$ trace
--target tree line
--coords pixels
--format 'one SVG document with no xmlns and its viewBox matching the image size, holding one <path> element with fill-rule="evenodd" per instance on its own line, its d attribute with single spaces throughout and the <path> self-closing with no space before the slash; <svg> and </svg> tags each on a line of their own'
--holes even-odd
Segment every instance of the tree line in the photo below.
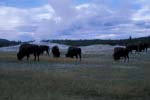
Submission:
<svg viewBox="0 0 150 100">
<path fill-rule="evenodd" d="M 140 43 L 140 42 L 149 44 L 150 47 L 150 36 L 147 37 L 133 38 L 129 37 L 129 39 L 125 39 L 115 40 L 108 39 L 108 40 L 97 39 L 89 40 L 68 40 L 70 39 L 62 40 L 43 40 L 43 42 L 47 42 L 56 43 L 68 45 L 73 46 L 85 46 L 99 44 L 103 44 L 116 45 L 120 45 L 135 44 Z"/>
<path fill-rule="evenodd" d="M 4 47 L 8 46 L 17 45 L 21 43 L 21 41 L 11 41 L 4 39 L 0 39 L 0 47 Z"/>
</svg>

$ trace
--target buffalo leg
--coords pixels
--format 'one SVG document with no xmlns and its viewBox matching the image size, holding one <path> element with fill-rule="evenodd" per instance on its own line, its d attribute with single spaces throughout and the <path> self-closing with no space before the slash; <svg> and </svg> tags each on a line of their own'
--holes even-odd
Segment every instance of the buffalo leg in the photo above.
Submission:
<svg viewBox="0 0 150 100">
<path fill-rule="evenodd" d="M 34 56 L 34 61 L 36 61 L 36 56 Z"/>
<path fill-rule="evenodd" d="M 128 63 L 129 61 L 129 55 L 127 55 Z"/>
<path fill-rule="evenodd" d="M 37 57 L 38 59 L 38 63 L 39 61 L 39 55 Z"/>
<path fill-rule="evenodd" d="M 124 62 L 126 62 L 126 56 L 124 56 Z"/>
<path fill-rule="evenodd" d="M 30 56 L 28 54 L 27 57 L 27 62 Z"/>
<path fill-rule="evenodd" d="M 36 54 L 34 54 L 34 61 L 36 61 Z"/>
<path fill-rule="evenodd" d="M 145 49 L 146 53 L 147 51 L 147 46 Z"/>
<path fill-rule="evenodd" d="M 48 50 L 46 51 L 48 56 L 49 56 L 49 51 Z"/>
<path fill-rule="evenodd" d="M 76 59 L 78 59 L 78 55 L 76 55 Z"/>
</svg>

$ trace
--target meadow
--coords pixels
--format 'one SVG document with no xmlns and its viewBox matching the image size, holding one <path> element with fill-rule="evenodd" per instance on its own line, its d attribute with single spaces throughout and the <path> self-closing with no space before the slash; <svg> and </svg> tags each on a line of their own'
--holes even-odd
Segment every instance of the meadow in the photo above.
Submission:
<svg viewBox="0 0 150 100">
<path fill-rule="evenodd" d="M 149 100 L 150 98 L 150 51 L 138 54 L 134 53 L 130 56 L 130 61 L 125 63 L 123 59 L 118 62 L 115 62 L 112 57 L 112 53 L 113 52 L 109 51 L 96 52 L 98 53 L 88 52 L 89 53 L 84 52 L 82 61 L 74 59 L 64 58 L 65 51 L 60 59 L 55 59 L 50 55 L 49 57 L 44 55 L 40 57 L 40 62 L 34 62 L 32 57 L 27 63 L 26 59 L 20 62 L 17 60 L 15 52 L 0 52 L 0 100 Z"/>
</svg>

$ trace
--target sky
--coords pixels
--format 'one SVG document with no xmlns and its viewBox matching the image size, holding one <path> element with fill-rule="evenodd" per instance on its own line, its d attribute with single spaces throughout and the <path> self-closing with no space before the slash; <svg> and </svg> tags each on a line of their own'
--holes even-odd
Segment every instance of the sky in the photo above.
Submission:
<svg viewBox="0 0 150 100">
<path fill-rule="evenodd" d="M 32 40 L 55 39 L 123 39 L 131 37 L 135 37 L 150 36 L 150 4 L 149 0 L 0 0 L 0 38 L 12 40 L 20 40 L 25 41 Z"/>
</svg>

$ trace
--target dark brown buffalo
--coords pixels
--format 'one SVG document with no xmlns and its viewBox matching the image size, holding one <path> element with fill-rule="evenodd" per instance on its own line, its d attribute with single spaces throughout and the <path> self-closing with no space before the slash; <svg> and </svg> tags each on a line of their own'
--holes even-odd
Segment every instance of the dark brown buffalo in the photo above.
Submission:
<svg viewBox="0 0 150 100">
<path fill-rule="evenodd" d="M 32 53 L 34 55 L 34 58 L 35 62 L 37 57 L 39 62 L 39 60 L 40 50 L 38 45 L 32 44 L 22 44 L 19 49 L 19 53 L 18 51 L 17 56 L 18 60 L 22 60 L 26 55 L 27 59 L 27 61 Z"/>
<path fill-rule="evenodd" d="M 146 51 L 147 53 L 148 45 L 147 43 L 139 43 L 139 52 L 140 52 L 144 51 L 142 52 Z"/>
<path fill-rule="evenodd" d="M 124 61 L 126 61 L 127 58 L 129 62 L 129 50 L 126 48 L 120 47 L 116 47 L 115 49 L 114 47 L 114 52 L 113 57 L 115 61 L 119 61 L 121 57 L 124 57 Z"/>
<path fill-rule="evenodd" d="M 49 46 L 45 45 L 41 45 L 39 46 L 40 48 L 40 53 L 43 54 L 44 54 L 45 51 L 48 56 L 49 54 Z"/>
<path fill-rule="evenodd" d="M 52 49 L 52 53 L 54 58 L 59 58 L 60 56 L 60 52 L 58 46 L 53 46 Z"/>
<path fill-rule="evenodd" d="M 139 45 L 135 44 L 130 45 L 132 44 L 128 45 L 125 47 L 129 50 L 128 51 L 132 53 L 134 49 L 135 52 L 137 52 L 139 51 Z"/>
<path fill-rule="evenodd" d="M 81 48 L 75 47 L 69 47 L 67 52 L 66 57 L 74 58 L 75 55 L 76 59 L 78 58 L 78 55 L 81 61 Z"/>
</svg>

